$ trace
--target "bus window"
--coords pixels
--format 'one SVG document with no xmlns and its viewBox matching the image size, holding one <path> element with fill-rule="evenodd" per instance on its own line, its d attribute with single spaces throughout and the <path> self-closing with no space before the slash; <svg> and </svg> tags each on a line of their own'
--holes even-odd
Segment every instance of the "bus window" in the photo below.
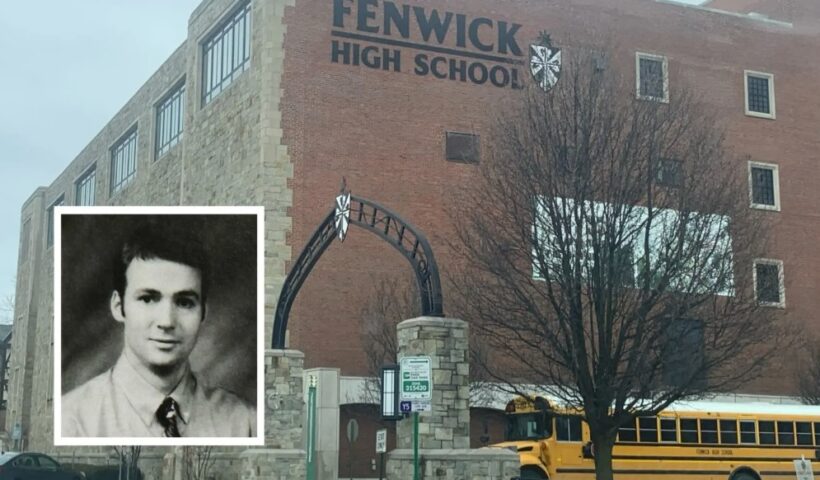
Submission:
<svg viewBox="0 0 820 480">
<path fill-rule="evenodd" d="M 676 419 L 670 419 L 660 418 L 661 436 L 661 442 L 677 442 Z"/>
<path fill-rule="evenodd" d="M 681 443 L 698 443 L 697 419 L 680 419 L 681 439 Z"/>
<path fill-rule="evenodd" d="M 796 426 L 797 442 L 798 445 L 812 445 L 812 438 L 811 423 L 807 422 L 796 422 Z"/>
<path fill-rule="evenodd" d="M 508 419 L 506 437 L 507 441 L 524 440 L 534 440 L 551 437 L 551 421 L 545 417 L 544 413 L 529 413 L 523 414 L 508 415 Z"/>
<path fill-rule="evenodd" d="M 760 445 L 776 445 L 775 436 L 775 430 L 773 421 L 758 421 L 759 431 Z"/>
<path fill-rule="evenodd" d="M 794 426 L 793 422 L 787 421 L 777 421 L 778 441 L 778 445 L 795 445 L 794 430 Z"/>
<path fill-rule="evenodd" d="M 640 442 L 649 442 L 654 443 L 658 441 L 657 421 L 657 417 L 642 417 L 638 419 Z"/>
<path fill-rule="evenodd" d="M 720 420 L 719 424 L 720 428 L 720 444 L 738 444 L 737 427 L 737 422 L 734 420 Z"/>
<path fill-rule="evenodd" d="M 815 445 L 820 446 L 820 422 L 815 422 L 814 425 L 814 429 Z"/>
<path fill-rule="evenodd" d="M 755 427 L 755 422 L 750 420 L 740 420 L 740 432 L 741 430 L 740 442 L 743 444 L 757 444 L 756 436 Z"/>
<path fill-rule="evenodd" d="M 718 439 L 717 420 L 713 419 L 701 419 L 700 421 L 701 443 L 708 444 L 718 444 Z"/>
<path fill-rule="evenodd" d="M 632 423 L 624 425 L 619 429 L 618 434 L 618 442 L 637 442 L 637 434 L 634 421 Z"/>
<path fill-rule="evenodd" d="M 558 416 L 556 419 L 556 437 L 558 441 L 568 441 L 579 442 L 582 440 L 581 435 L 581 418 L 577 416 Z"/>
</svg>

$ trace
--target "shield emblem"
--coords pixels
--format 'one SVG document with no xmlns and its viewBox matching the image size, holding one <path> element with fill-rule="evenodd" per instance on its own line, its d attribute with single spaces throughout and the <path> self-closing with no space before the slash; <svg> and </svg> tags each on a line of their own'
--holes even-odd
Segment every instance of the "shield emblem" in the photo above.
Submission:
<svg viewBox="0 0 820 480">
<path fill-rule="evenodd" d="M 561 66 L 561 49 L 544 45 L 530 44 L 530 70 L 537 84 L 546 92 L 553 88 L 560 76 Z"/>
<path fill-rule="evenodd" d="M 334 223 L 338 238 L 340 241 L 344 241 L 349 226 L 350 204 L 350 193 L 344 193 L 336 197 L 335 202 L 335 214 Z"/>
</svg>

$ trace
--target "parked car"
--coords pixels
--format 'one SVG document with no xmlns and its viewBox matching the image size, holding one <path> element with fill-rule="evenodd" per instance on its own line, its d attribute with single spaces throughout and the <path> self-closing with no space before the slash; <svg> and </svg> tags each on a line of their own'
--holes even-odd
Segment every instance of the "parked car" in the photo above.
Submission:
<svg viewBox="0 0 820 480">
<path fill-rule="evenodd" d="M 54 459 L 44 454 L 32 452 L 17 453 L 13 452 L 6 452 L 0 455 L 0 480 L 84 480 L 85 476 L 82 473 L 67 469 L 63 467 Z"/>
</svg>

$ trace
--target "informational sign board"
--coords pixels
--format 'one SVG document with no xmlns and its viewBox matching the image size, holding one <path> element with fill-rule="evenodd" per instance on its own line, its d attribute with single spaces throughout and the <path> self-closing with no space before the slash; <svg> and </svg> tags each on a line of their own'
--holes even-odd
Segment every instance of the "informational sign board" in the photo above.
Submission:
<svg viewBox="0 0 820 480">
<path fill-rule="evenodd" d="M 376 453 L 386 453 L 387 433 L 387 429 L 381 429 L 376 432 Z"/>
<path fill-rule="evenodd" d="M 797 480 L 814 480 L 814 476 L 811 461 L 804 458 L 798 460 L 794 460 L 795 471 Z"/>
<path fill-rule="evenodd" d="M 425 400 L 429 402 L 432 397 L 431 358 L 426 356 L 403 357 L 400 362 L 400 400 L 404 401 L 411 400 L 409 401 Z"/>
</svg>

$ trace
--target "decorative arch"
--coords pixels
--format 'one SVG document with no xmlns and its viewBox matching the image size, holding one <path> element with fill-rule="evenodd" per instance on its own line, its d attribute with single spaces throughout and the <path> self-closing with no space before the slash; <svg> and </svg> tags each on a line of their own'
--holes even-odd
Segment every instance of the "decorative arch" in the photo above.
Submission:
<svg viewBox="0 0 820 480">
<path fill-rule="evenodd" d="M 390 244 L 409 261 L 415 274 L 419 290 L 422 316 L 443 317 L 443 304 L 440 279 L 437 264 L 428 241 L 422 233 L 395 213 L 377 203 L 351 195 L 346 189 L 343 182 L 342 192 L 336 199 L 336 204 L 313 234 L 287 276 L 279 297 L 275 314 L 271 347 L 275 349 L 283 349 L 285 345 L 285 335 L 290 309 L 299 290 L 314 266 L 336 236 L 343 242 L 349 224 L 355 225 L 377 235 Z"/>
</svg>

